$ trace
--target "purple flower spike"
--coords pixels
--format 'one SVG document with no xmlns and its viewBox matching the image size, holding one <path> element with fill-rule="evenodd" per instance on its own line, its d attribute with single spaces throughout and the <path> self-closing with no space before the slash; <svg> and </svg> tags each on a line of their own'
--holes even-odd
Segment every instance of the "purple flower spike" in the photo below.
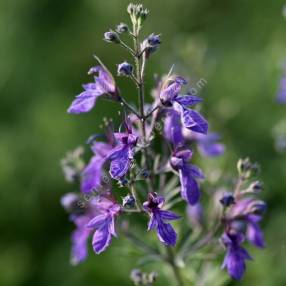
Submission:
<svg viewBox="0 0 286 286">
<path fill-rule="evenodd" d="M 110 152 L 107 159 L 111 161 L 110 169 L 110 173 L 111 177 L 118 180 L 125 176 L 131 166 L 132 161 L 134 156 L 134 150 L 138 140 L 138 137 L 133 133 L 131 125 L 128 119 L 125 121 L 126 132 L 122 133 L 116 133 L 114 134 L 116 141 L 117 139 L 117 144 Z"/>
<path fill-rule="evenodd" d="M 94 232 L 92 243 L 95 253 L 99 254 L 105 250 L 109 246 L 111 242 L 112 236 L 117 236 L 115 229 L 115 218 L 119 213 L 121 209 L 120 205 L 119 205 L 112 201 L 106 198 L 101 198 L 94 202 L 93 201 L 93 205 L 96 209 L 98 213 L 86 224 L 87 229 L 96 229 L 95 234 Z"/>
<path fill-rule="evenodd" d="M 243 276 L 245 272 L 246 267 L 245 262 L 245 260 L 249 260 L 253 259 L 251 257 L 246 250 L 242 247 L 241 248 L 241 244 L 243 241 L 243 237 L 239 235 L 230 235 L 224 234 L 221 239 L 223 243 L 227 249 L 227 253 L 224 260 L 222 267 L 223 268 L 227 268 L 227 270 L 230 276 L 235 279 L 240 280 Z"/>
<path fill-rule="evenodd" d="M 188 162 L 192 156 L 192 151 L 185 149 L 186 150 L 177 151 L 174 153 L 170 161 L 171 165 L 173 169 L 179 172 L 181 185 L 181 194 L 183 199 L 187 200 L 190 205 L 194 205 L 198 203 L 200 196 L 199 186 L 196 179 L 204 179 L 204 174 L 197 166 L 193 165 Z"/>
<path fill-rule="evenodd" d="M 95 74 L 93 73 L 99 74 L 95 78 L 95 83 L 90 83 L 83 85 L 84 91 L 75 98 L 68 110 L 68 113 L 78 114 L 80 113 L 89 112 L 95 105 L 96 101 L 98 97 L 104 94 L 109 94 L 113 95 L 116 94 L 117 90 L 114 80 L 110 73 L 103 67 L 100 65 L 91 68 L 87 74 Z"/>
<path fill-rule="evenodd" d="M 260 228 L 259 223 L 261 219 L 261 214 L 265 211 L 266 205 L 264 202 L 250 198 L 237 198 L 234 202 L 228 206 L 228 210 L 224 219 L 225 229 L 221 239 L 227 249 L 227 252 L 222 266 L 227 268 L 229 275 L 235 279 L 240 280 L 245 272 L 245 260 L 252 259 L 241 245 L 246 240 L 247 240 L 256 247 L 260 248 L 264 247 L 264 241 L 263 234 Z"/>
<path fill-rule="evenodd" d="M 161 89 L 160 95 L 160 99 L 163 105 L 167 107 L 172 107 L 180 115 L 181 121 L 183 126 L 193 131 L 198 133 L 207 134 L 208 129 L 208 125 L 207 121 L 203 118 L 201 114 L 194 110 L 188 108 L 199 103 L 203 100 L 197 96 L 191 95 L 187 95 L 181 96 L 179 94 L 183 85 L 187 83 L 182 77 L 174 76 L 166 80 Z"/>
<path fill-rule="evenodd" d="M 148 193 L 148 201 L 144 202 L 144 208 L 150 215 L 150 220 L 148 224 L 148 230 L 157 229 L 157 235 L 160 241 L 166 245 L 170 246 L 174 246 L 176 243 L 177 235 L 171 224 L 165 222 L 165 221 L 176 220 L 180 218 L 179 216 L 174 213 L 170 211 L 162 210 L 161 209 L 165 201 L 165 200 L 162 196 L 158 196 L 157 193 Z"/>
<path fill-rule="evenodd" d="M 286 73 L 282 79 L 281 79 L 279 88 L 277 98 L 278 103 L 285 104 L 286 102 Z"/>
</svg>

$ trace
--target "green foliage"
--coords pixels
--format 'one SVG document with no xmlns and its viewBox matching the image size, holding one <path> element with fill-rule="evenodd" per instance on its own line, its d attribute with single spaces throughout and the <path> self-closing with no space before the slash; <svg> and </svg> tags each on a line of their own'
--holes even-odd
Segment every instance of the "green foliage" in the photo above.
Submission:
<svg viewBox="0 0 286 286">
<path fill-rule="evenodd" d="M 67 222 L 67 217 L 59 203 L 60 196 L 70 189 L 64 181 L 59 165 L 60 160 L 66 152 L 85 141 L 91 133 L 100 132 L 100 118 L 107 114 L 117 116 L 117 105 L 100 101 L 94 112 L 78 116 L 68 115 L 66 110 L 75 94 L 80 92 L 82 84 L 90 79 L 83 75 L 94 62 L 92 55 L 95 51 L 115 74 L 117 64 L 126 59 L 127 54 L 101 40 L 107 27 L 113 28 L 123 20 L 121 11 L 125 11 L 128 1 L 113 0 L 105 1 L 93 0 L 73 1 L 41 0 L 5 0 L 0 2 L 0 91 L 1 95 L 0 120 L 0 285 L 10 286 L 39 285 L 131 285 L 127 274 L 134 266 L 139 254 L 126 245 L 126 241 L 115 240 L 111 248 L 99 257 L 92 254 L 86 263 L 76 268 L 69 266 L 69 237 L 73 226 Z M 227 148 L 224 158 L 201 161 L 202 166 L 210 170 L 216 166 L 230 173 L 238 158 L 247 156 L 260 163 L 265 186 L 264 197 L 270 204 L 265 224 L 267 247 L 265 251 L 253 253 L 256 261 L 248 263 L 249 268 L 242 285 L 286 285 L 286 255 L 284 226 L 286 217 L 286 155 L 275 152 L 272 134 L 273 127 L 285 117 L 286 106 L 276 106 L 274 99 L 281 71 L 281 63 L 286 57 L 286 22 L 282 15 L 283 0 L 270 1 L 266 0 L 256 1 L 168 0 L 160 1 L 142 0 L 153 16 L 146 23 L 146 31 L 162 34 L 162 45 L 159 55 L 152 58 L 147 68 L 159 74 L 166 73 L 170 68 L 169 63 L 174 61 L 176 70 L 191 75 L 194 85 L 202 78 L 208 82 L 199 92 L 205 99 L 205 111 L 213 129 L 221 133 Z M 136 100 L 130 85 L 124 79 L 116 78 L 127 98 Z M 171 270 L 157 267 L 160 271 L 157 285 L 169 285 L 160 274 Z M 153 86 L 153 77 L 147 78 L 147 89 Z M 143 271 L 153 271 L 147 264 Z M 203 280 L 204 285 L 215 285 Z M 217 275 L 213 268 L 213 278 Z"/>
</svg>

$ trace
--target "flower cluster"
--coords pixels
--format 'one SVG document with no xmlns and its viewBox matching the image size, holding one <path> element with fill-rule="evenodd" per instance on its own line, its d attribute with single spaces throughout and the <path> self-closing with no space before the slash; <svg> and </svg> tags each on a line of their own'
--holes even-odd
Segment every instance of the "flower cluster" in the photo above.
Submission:
<svg viewBox="0 0 286 286">
<path fill-rule="evenodd" d="M 246 269 L 245 261 L 252 259 L 246 249 L 242 247 L 243 242 L 247 240 L 256 247 L 263 248 L 265 244 L 262 231 L 261 230 L 259 224 L 266 209 L 266 203 L 255 198 L 254 195 L 260 192 L 262 188 L 262 184 L 258 181 L 253 182 L 244 190 L 240 190 L 240 185 L 252 177 L 252 173 L 257 171 L 257 165 L 250 162 L 248 158 L 247 159 L 239 161 L 238 168 L 240 176 L 238 181 L 238 185 L 234 193 L 226 193 L 220 200 L 221 204 L 226 208 L 222 218 L 224 230 L 221 240 L 225 247 L 227 252 L 223 264 L 223 268 L 226 267 L 230 276 L 240 281 Z"/>
<path fill-rule="evenodd" d="M 140 30 L 149 13 L 142 5 L 130 4 L 127 10 L 131 20 L 132 29 L 126 23 L 121 23 L 104 34 L 104 41 L 115 44 L 125 49 L 134 60 L 134 65 L 126 61 L 117 65 L 117 75 L 125 77 L 133 82 L 138 92 L 139 106 L 131 105 L 123 96 L 114 78 L 105 65 L 96 57 L 98 64 L 89 70 L 88 74 L 94 76 L 94 82 L 83 85 L 84 91 L 75 98 L 68 109 L 68 113 L 79 114 L 92 111 L 98 99 L 103 98 L 119 103 L 119 107 L 123 109 L 120 125 L 114 127 L 110 120 L 105 122 L 105 134 L 93 134 L 87 142 L 93 154 L 89 162 L 85 165 L 82 158 L 82 148 L 69 154 L 62 164 L 67 180 L 78 184 L 80 194 L 69 193 L 62 198 L 61 203 L 68 213 L 76 228 L 72 235 L 72 264 L 78 264 L 86 259 L 88 239 L 91 235 L 94 252 L 98 254 L 106 250 L 111 243 L 112 238 L 117 236 L 115 229 L 119 229 L 119 235 L 125 235 L 137 245 L 145 245 L 144 249 L 162 260 L 172 267 L 179 285 L 183 285 L 184 278 L 180 277 L 177 261 L 183 260 L 187 261 L 188 254 L 193 253 L 194 249 L 189 249 L 190 236 L 182 235 L 176 230 L 176 225 L 181 222 L 183 233 L 189 226 L 183 220 L 182 207 L 186 209 L 194 228 L 202 225 L 203 205 L 200 201 L 202 195 L 201 183 L 206 177 L 201 169 L 192 162 L 195 145 L 203 157 L 214 157 L 224 154 L 224 145 L 220 142 L 220 136 L 215 132 L 208 133 L 208 122 L 196 108 L 203 100 L 187 91 L 188 82 L 184 77 L 171 73 L 158 79 L 153 95 L 155 101 L 151 104 L 145 104 L 144 78 L 146 66 L 150 58 L 162 44 L 160 35 L 153 33 L 144 39 L 140 39 Z M 240 182 L 234 194 L 225 195 L 221 200 L 223 215 L 218 212 L 212 219 L 220 222 L 219 228 L 224 230 L 221 240 L 228 251 L 223 264 L 233 278 L 240 279 L 244 273 L 245 261 L 251 258 L 241 244 L 246 239 L 259 248 L 264 245 L 262 234 L 258 224 L 265 204 L 247 196 L 260 188 L 259 182 L 253 182 L 247 190 L 241 192 L 240 183 L 250 178 L 255 166 L 245 159 L 240 165 Z M 163 248 L 159 250 L 148 245 L 129 230 L 128 218 L 133 212 L 149 218 L 146 229 L 155 231 Z M 151 285 L 157 276 L 144 274 L 139 269 L 131 275 L 135 285 Z M 199 248 L 204 246 L 210 237 L 203 233 L 202 242 L 198 241 Z M 155 126 L 162 121 L 164 125 L 162 134 L 157 134 Z M 176 203 L 180 203 L 179 215 L 170 210 Z M 125 36 L 132 38 L 133 47 L 121 39 Z M 218 246 L 217 231 L 212 231 L 211 239 L 215 238 Z M 177 246 L 179 238 L 181 247 Z M 158 139 L 160 143 L 155 149 Z M 166 247 L 167 255 L 163 252 Z"/>
</svg>

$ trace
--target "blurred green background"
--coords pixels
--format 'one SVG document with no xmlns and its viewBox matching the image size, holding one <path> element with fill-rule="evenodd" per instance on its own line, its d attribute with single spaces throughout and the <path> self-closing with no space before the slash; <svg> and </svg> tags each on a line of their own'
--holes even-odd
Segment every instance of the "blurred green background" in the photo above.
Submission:
<svg viewBox="0 0 286 286">
<path fill-rule="evenodd" d="M 66 151 L 84 142 L 91 133 L 98 132 L 102 117 L 107 115 L 117 117 L 117 104 L 100 101 L 92 113 L 77 116 L 67 115 L 66 110 L 74 96 L 81 91 L 81 84 L 91 80 L 85 73 L 95 62 L 91 55 L 95 52 L 114 73 L 117 64 L 128 58 L 127 54 L 118 48 L 102 41 L 103 33 L 120 22 L 127 21 L 126 7 L 129 1 L 121 0 L 60 0 L 0 0 L 0 91 L 1 95 L 0 114 L 0 286 L 29 285 L 130 285 L 128 274 L 136 259 L 124 254 L 124 241 L 116 240 L 108 251 L 100 256 L 96 256 L 91 252 L 87 262 L 75 268 L 69 265 L 70 233 L 73 228 L 59 203 L 60 196 L 74 189 L 64 181 L 58 162 Z M 275 152 L 273 138 L 273 127 L 286 116 L 286 106 L 277 105 L 274 99 L 281 73 L 281 62 L 286 59 L 286 20 L 282 15 L 283 0 L 216 0 L 147 0 L 142 2 L 152 11 L 144 30 L 145 36 L 152 32 L 161 33 L 163 42 L 159 52 L 150 61 L 148 65 L 147 89 L 153 87 L 152 73 L 165 74 L 174 62 L 176 70 L 190 76 L 193 81 L 203 78 L 208 82 L 200 93 L 206 100 L 202 111 L 210 121 L 213 129 L 221 133 L 228 150 L 222 159 L 210 161 L 212 165 L 234 173 L 236 160 L 240 157 L 249 156 L 261 164 L 265 190 L 263 197 L 269 202 L 269 208 L 264 224 L 268 248 L 262 251 L 250 250 L 256 261 L 248 263 L 248 271 L 241 285 L 280 286 L 286 285 L 286 209 L 286 155 Z M 125 79 L 116 79 L 127 98 L 136 101 L 136 92 Z M 201 163 L 207 165 L 209 160 Z"/>
</svg>

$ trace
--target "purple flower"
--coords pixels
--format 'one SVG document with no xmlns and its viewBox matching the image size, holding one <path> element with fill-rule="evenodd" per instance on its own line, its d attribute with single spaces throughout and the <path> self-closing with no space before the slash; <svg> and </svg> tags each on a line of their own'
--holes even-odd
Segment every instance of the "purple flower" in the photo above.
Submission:
<svg viewBox="0 0 286 286">
<path fill-rule="evenodd" d="M 111 242 L 112 236 L 117 236 L 115 229 L 115 218 L 119 213 L 121 209 L 120 205 L 106 198 L 102 197 L 92 203 L 98 212 L 88 223 L 86 226 L 89 229 L 94 229 L 96 230 L 93 236 L 92 243 L 95 253 L 99 254 L 105 250 L 109 246 Z"/>
<path fill-rule="evenodd" d="M 158 196 L 157 193 L 148 193 L 148 201 L 144 202 L 144 208 L 150 215 L 150 220 L 148 224 L 148 230 L 157 229 L 157 235 L 160 241 L 166 245 L 173 246 L 176 244 L 177 235 L 171 224 L 165 222 L 167 221 L 180 219 L 180 217 L 174 213 L 170 211 L 165 210 L 161 210 L 165 200 L 162 196 Z"/>
<path fill-rule="evenodd" d="M 111 161 L 110 169 L 110 173 L 111 177 L 118 180 L 125 176 L 131 166 L 132 161 L 134 156 L 135 149 L 138 139 L 138 137 L 133 133 L 131 124 L 129 120 L 126 120 L 124 123 L 126 130 L 126 132 L 122 133 L 115 133 L 114 136 L 117 141 L 117 145 L 112 149 L 107 157 L 107 159 Z"/>
<path fill-rule="evenodd" d="M 94 142 L 91 148 L 95 155 L 92 157 L 88 165 L 86 166 L 81 175 L 81 191 L 85 193 L 89 193 L 96 190 L 101 187 L 101 183 L 103 172 L 103 167 L 107 160 L 107 156 L 112 149 L 113 145 L 108 143 L 100 142 Z"/>
<path fill-rule="evenodd" d="M 71 221 L 76 225 L 76 229 L 73 231 L 71 239 L 72 241 L 71 264 L 76 265 L 82 262 L 86 259 L 88 252 L 87 243 L 89 238 L 94 231 L 93 240 L 93 245 L 94 251 L 98 254 L 105 250 L 110 243 L 112 235 L 116 237 L 114 222 L 115 224 L 115 217 L 120 213 L 120 205 L 116 204 L 110 197 L 94 197 L 82 202 L 77 194 L 69 193 L 61 198 L 61 203 L 65 210 L 69 212 Z"/>
<path fill-rule="evenodd" d="M 227 253 L 224 259 L 223 263 L 222 268 L 227 268 L 229 275 L 233 278 L 237 280 L 240 280 L 243 276 L 246 268 L 245 261 L 245 260 L 249 260 L 253 259 L 251 257 L 246 250 L 242 247 L 241 248 L 241 244 L 243 241 L 243 237 L 240 235 L 234 235 L 224 234 L 221 239 L 227 250 Z"/>
<path fill-rule="evenodd" d="M 183 134 L 187 140 L 189 140 L 193 141 L 197 143 L 198 149 L 201 155 L 207 157 L 214 157 L 219 156 L 223 154 L 225 150 L 225 148 L 224 144 L 218 142 L 220 139 L 220 135 L 217 133 L 213 132 L 209 132 L 209 133 L 205 135 L 203 134 L 195 133 L 186 128 L 183 130 Z"/>
<path fill-rule="evenodd" d="M 180 116 L 181 122 L 183 126 L 195 132 L 200 133 L 206 134 L 208 129 L 208 124 L 206 120 L 202 117 L 200 113 L 196 111 L 188 108 L 199 103 L 203 100 L 197 96 L 191 95 L 185 95 L 183 96 L 179 94 L 183 85 L 187 83 L 185 79 L 177 76 L 174 76 L 167 79 L 162 86 L 160 94 L 160 99 L 163 105 L 167 107 L 172 107 Z"/>
<path fill-rule="evenodd" d="M 89 204 L 82 204 L 78 195 L 73 193 L 68 193 L 61 198 L 61 203 L 64 208 L 70 215 L 70 220 L 76 225 L 76 229 L 73 232 L 71 238 L 72 243 L 71 258 L 71 262 L 74 266 L 82 262 L 86 259 L 88 253 L 87 246 L 87 241 L 91 233 L 91 230 L 87 229 L 86 225 L 92 218 L 95 213 L 95 209 Z"/>
<path fill-rule="evenodd" d="M 189 204 L 194 205 L 199 202 L 200 196 L 199 186 L 196 179 L 204 179 L 204 174 L 197 166 L 193 165 L 188 162 L 192 156 L 192 151 L 185 149 L 186 150 L 175 151 L 170 161 L 171 165 L 173 169 L 179 172 L 181 187 L 181 192 L 182 198 L 186 200 Z"/>
<path fill-rule="evenodd" d="M 250 243 L 259 248 L 263 248 L 265 245 L 262 231 L 261 230 L 259 224 L 262 218 L 262 214 L 266 211 L 266 205 L 263 201 L 257 200 L 250 198 L 243 198 L 233 205 L 229 212 L 228 216 L 229 224 L 229 228 L 234 231 L 241 232 L 246 238 Z"/>
<path fill-rule="evenodd" d="M 84 91 L 75 98 L 68 110 L 68 113 L 79 114 L 79 113 L 88 112 L 95 106 L 96 101 L 98 97 L 104 94 L 108 94 L 114 96 L 117 94 L 117 89 L 114 80 L 112 76 L 107 69 L 100 65 L 93 67 L 89 70 L 88 74 L 99 74 L 95 78 L 95 83 L 90 83 L 83 85 Z"/>
<path fill-rule="evenodd" d="M 286 104 L 286 74 L 285 74 L 282 79 L 281 79 L 279 88 L 277 98 L 278 103 L 284 104 L 285 102 Z"/>
<path fill-rule="evenodd" d="M 224 260 L 223 267 L 226 267 L 230 276 L 237 280 L 241 279 L 245 271 L 245 260 L 252 259 L 241 245 L 246 240 L 247 240 L 256 247 L 260 248 L 264 247 L 264 241 L 263 234 L 260 228 L 259 223 L 266 208 L 266 204 L 262 201 L 256 200 L 252 198 L 244 198 L 240 199 L 236 198 L 234 204 L 230 205 L 223 220 L 225 226 L 225 230 L 222 236 L 222 241 L 227 248 L 227 252 Z"/>
</svg>

